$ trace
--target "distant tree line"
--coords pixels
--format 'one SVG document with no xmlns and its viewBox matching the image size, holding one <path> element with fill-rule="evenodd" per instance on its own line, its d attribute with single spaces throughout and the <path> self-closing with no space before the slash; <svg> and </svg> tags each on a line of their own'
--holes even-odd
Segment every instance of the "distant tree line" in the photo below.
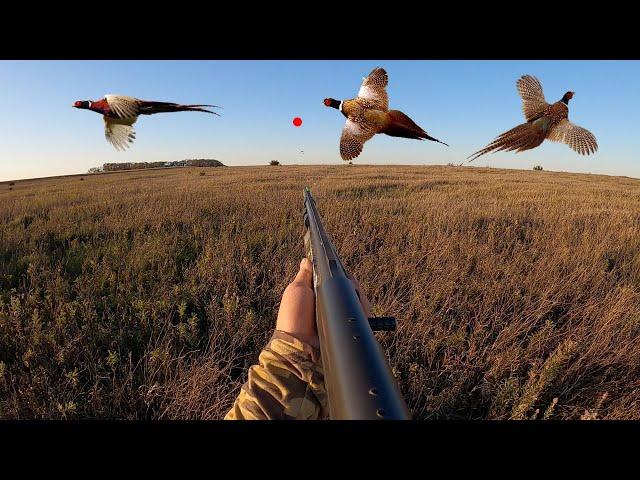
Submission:
<svg viewBox="0 0 640 480">
<path fill-rule="evenodd" d="M 110 172 L 115 171 L 154 168 L 177 167 L 185 167 L 189 166 L 196 167 L 214 167 L 225 166 L 220 161 L 213 159 L 187 159 L 185 160 L 167 162 L 135 162 L 113 163 L 106 163 L 101 167 L 94 167 L 89 169 L 88 173 Z"/>
</svg>

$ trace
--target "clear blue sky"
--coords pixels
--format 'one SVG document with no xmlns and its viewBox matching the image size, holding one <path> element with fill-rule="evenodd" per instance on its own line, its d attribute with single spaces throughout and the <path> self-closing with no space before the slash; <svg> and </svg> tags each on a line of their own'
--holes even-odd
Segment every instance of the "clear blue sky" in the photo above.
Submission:
<svg viewBox="0 0 640 480">
<path fill-rule="evenodd" d="M 355 164 L 435 164 L 458 163 L 502 132 L 524 121 L 515 83 L 520 74 L 533 74 L 541 80 L 548 101 L 557 101 L 567 89 L 577 92 L 570 105 L 570 120 L 594 132 L 600 148 L 594 156 L 580 156 L 565 145 L 548 142 L 534 150 L 518 154 L 510 152 L 485 155 L 470 165 L 530 169 L 538 163 L 548 170 L 597 173 L 640 177 L 640 61 L 393 61 L 0 61 L 0 180 L 80 173 L 106 162 L 168 161 L 189 158 L 216 158 L 228 165 L 264 165 L 274 158 L 285 164 L 341 164 L 337 143 L 345 120 L 340 113 L 321 104 L 324 97 L 354 98 L 363 77 L 375 66 L 384 66 L 389 73 L 390 107 L 404 111 L 430 134 L 450 144 L 450 148 L 431 142 L 421 142 L 378 135 L 368 142 Z M 97 100 L 107 93 L 117 93 L 145 99 L 186 103 L 209 103 L 223 106 L 222 117 L 190 112 L 140 117 L 136 125 L 137 139 L 128 151 L 118 152 L 104 139 L 102 118 L 97 113 L 71 108 L 75 100 Z M 305 122 L 298 129 L 291 124 L 296 115 Z"/>
</svg>

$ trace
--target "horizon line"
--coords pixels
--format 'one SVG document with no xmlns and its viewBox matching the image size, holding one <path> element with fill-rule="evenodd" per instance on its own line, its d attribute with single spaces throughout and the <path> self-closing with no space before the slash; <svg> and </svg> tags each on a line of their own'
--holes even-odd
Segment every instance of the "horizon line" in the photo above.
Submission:
<svg viewBox="0 0 640 480">
<path fill-rule="evenodd" d="M 497 170 L 510 170 L 526 172 L 532 172 L 532 169 L 527 169 L 507 167 L 500 167 L 469 165 L 425 164 L 371 164 L 364 163 L 352 164 L 344 163 L 340 164 L 336 163 L 328 164 L 307 164 L 291 163 L 275 165 L 260 164 L 226 165 L 219 160 L 222 164 L 221 167 L 232 168 L 265 167 L 285 167 L 289 166 L 306 167 L 339 166 L 339 165 L 350 166 L 385 167 L 389 168 L 400 167 L 416 167 L 431 168 L 435 167 L 458 168 L 475 168 Z M 90 172 L 48 176 L 44 177 L 31 177 L 15 179 L 0 180 L 0 185 L 7 184 L 14 182 L 20 182 L 61 178 L 109 174 L 128 173 L 147 170 L 165 170 L 191 168 L 219 168 L 219 166 L 212 167 L 208 166 L 203 167 L 191 166 L 163 166 L 146 168 L 89 173 Z M 634 177 L 626 175 L 615 175 L 599 173 L 550 170 L 543 170 L 536 173 L 558 173 L 575 175 L 596 176 L 616 178 L 623 178 L 635 180 L 640 180 L 640 177 Z M 120 162 L 123 163 L 148 163 L 146 162 Z"/>
</svg>

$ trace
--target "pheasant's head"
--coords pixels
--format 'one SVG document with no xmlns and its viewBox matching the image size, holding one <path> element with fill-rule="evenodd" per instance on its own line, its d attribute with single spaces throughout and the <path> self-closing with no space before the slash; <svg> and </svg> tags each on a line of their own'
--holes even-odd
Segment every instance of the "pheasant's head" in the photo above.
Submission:
<svg viewBox="0 0 640 480">
<path fill-rule="evenodd" d="M 569 100 L 571 100 L 573 97 L 575 92 L 569 91 L 565 93 L 561 101 L 566 104 L 568 104 Z"/>
<path fill-rule="evenodd" d="M 323 102 L 325 106 L 334 108 L 339 109 L 340 103 L 339 101 L 332 98 L 325 98 Z"/>
<path fill-rule="evenodd" d="M 76 101 L 75 103 L 74 101 L 73 107 L 81 109 L 89 109 L 90 107 L 91 102 L 89 101 Z"/>
</svg>

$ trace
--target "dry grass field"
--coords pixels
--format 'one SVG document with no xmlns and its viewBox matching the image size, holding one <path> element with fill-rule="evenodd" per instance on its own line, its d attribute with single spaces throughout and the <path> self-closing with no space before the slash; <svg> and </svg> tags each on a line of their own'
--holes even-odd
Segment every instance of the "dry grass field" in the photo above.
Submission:
<svg viewBox="0 0 640 480">
<path fill-rule="evenodd" d="M 0 185 L 0 419 L 58 418 L 215 419 L 223 417 L 274 326 L 279 299 L 303 255 L 302 189 L 310 185 L 326 226 L 349 270 L 361 281 L 377 314 L 396 315 L 399 325 L 396 333 L 377 333 L 415 419 L 640 419 L 640 180 L 589 175 L 457 167 L 379 167 L 342 165 L 310 167 L 183 168 L 55 178 Z"/>
</svg>

